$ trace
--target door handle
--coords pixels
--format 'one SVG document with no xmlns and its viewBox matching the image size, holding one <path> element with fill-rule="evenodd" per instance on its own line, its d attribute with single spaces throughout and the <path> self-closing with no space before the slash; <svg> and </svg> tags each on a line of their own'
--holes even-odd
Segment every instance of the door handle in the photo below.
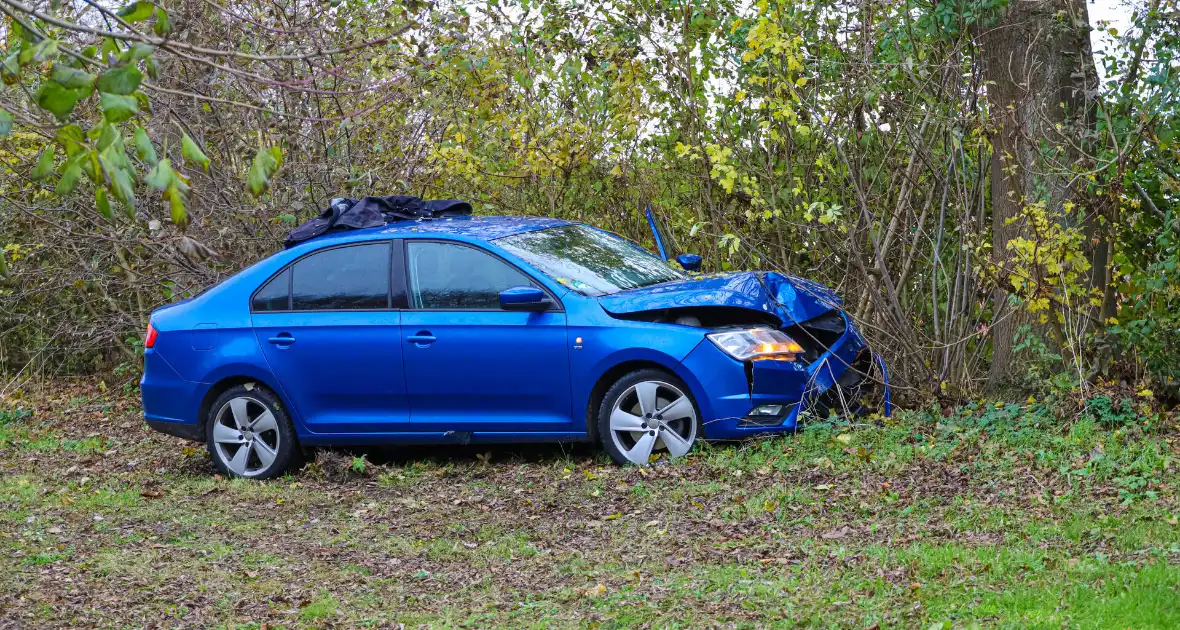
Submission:
<svg viewBox="0 0 1180 630">
<path fill-rule="evenodd" d="M 296 340 L 293 336 L 288 333 L 281 333 L 277 336 L 271 337 L 268 339 L 269 343 L 282 346 L 293 344 Z"/>
<path fill-rule="evenodd" d="M 419 331 L 417 334 L 411 335 L 406 338 L 408 342 L 414 343 L 422 347 L 433 343 L 438 339 L 429 331 Z"/>
</svg>

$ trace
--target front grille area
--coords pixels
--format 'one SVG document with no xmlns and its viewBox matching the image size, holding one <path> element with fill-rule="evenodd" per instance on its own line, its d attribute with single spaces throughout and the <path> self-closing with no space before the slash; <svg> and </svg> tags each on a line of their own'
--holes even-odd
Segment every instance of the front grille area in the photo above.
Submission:
<svg viewBox="0 0 1180 630">
<path fill-rule="evenodd" d="M 863 412 L 865 408 L 864 398 L 869 392 L 863 390 L 874 381 L 867 379 L 873 368 L 873 354 L 865 348 L 848 367 L 846 371 L 839 377 L 834 385 L 809 403 L 810 411 L 820 418 L 827 418 L 833 411 L 840 416 L 856 415 Z"/>
<path fill-rule="evenodd" d="M 810 364 L 816 360 L 842 337 L 847 328 L 847 322 L 839 311 L 832 310 L 815 318 L 781 329 L 803 347 L 804 351 L 802 358 L 804 362 Z"/>
</svg>

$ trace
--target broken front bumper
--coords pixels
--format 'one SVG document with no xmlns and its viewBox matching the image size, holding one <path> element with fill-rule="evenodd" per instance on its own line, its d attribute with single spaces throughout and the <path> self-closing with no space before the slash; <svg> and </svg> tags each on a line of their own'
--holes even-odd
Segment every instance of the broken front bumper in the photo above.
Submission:
<svg viewBox="0 0 1180 630">
<path fill-rule="evenodd" d="M 812 360 L 742 362 L 735 360 L 707 341 L 700 344 L 682 361 L 677 372 L 694 390 L 704 421 L 705 436 L 709 439 L 735 439 L 762 433 L 791 431 L 796 428 L 799 414 L 806 409 L 825 418 L 830 411 L 853 412 L 860 410 L 856 393 L 877 359 L 867 347 L 865 340 L 843 313 L 832 311 L 841 318 L 843 326 L 827 338 L 809 344 L 798 337 L 806 331 L 786 330 L 810 350 L 803 358 Z M 886 415 L 888 415 L 888 382 L 885 386 Z M 750 415 L 760 408 L 762 415 Z"/>
</svg>

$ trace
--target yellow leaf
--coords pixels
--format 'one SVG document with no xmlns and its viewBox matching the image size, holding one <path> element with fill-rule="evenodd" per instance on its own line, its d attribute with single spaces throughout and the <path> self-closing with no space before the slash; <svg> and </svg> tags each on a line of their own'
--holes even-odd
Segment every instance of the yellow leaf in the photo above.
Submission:
<svg viewBox="0 0 1180 630">
<path fill-rule="evenodd" d="M 620 518 L 621 517 L 621 513 L 615 513 L 604 517 L 603 521 L 604 520 L 607 521 L 616 520 Z"/>
<path fill-rule="evenodd" d="M 1139 397 L 1148 398 L 1153 398 L 1154 394 L 1152 390 L 1148 389 L 1144 389 L 1138 392 Z"/>
<path fill-rule="evenodd" d="M 852 440 L 852 436 L 846 433 L 836 436 L 835 440 L 842 444 L 846 445 L 850 444 Z"/>
</svg>

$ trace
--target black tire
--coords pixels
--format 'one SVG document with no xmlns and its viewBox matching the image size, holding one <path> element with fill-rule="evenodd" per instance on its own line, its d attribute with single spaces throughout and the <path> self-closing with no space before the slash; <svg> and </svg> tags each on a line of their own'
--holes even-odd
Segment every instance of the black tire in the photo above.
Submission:
<svg viewBox="0 0 1180 630">
<path fill-rule="evenodd" d="M 207 448 L 214 464 L 221 474 L 231 477 L 241 477 L 253 479 L 268 479 L 280 476 L 299 465 L 302 460 L 302 453 L 291 420 L 277 396 L 267 388 L 254 382 L 229 388 L 219 396 L 210 407 L 205 423 Z M 246 399 L 245 414 L 256 422 L 260 422 L 267 411 L 273 419 L 273 429 L 259 430 L 256 434 L 249 431 L 238 433 L 243 443 L 219 442 L 215 439 L 218 424 L 230 423 L 225 426 L 233 431 L 235 411 L 230 403 L 236 399 Z M 241 472 L 233 470 L 229 458 L 235 460 L 241 448 L 246 448 Z M 273 460 L 264 465 L 261 447 L 266 446 L 268 455 L 273 452 Z M 253 443 L 254 438 L 260 440 L 259 446 Z M 258 464 L 251 469 L 250 463 Z"/>
<path fill-rule="evenodd" d="M 621 397 L 630 395 L 632 387 L 643 382 L 651 382 L 660 383 L 669 387 L 660 389 L 660 403 L 670 403 L 669 396 L 663 396 L 677 389 L 691 405 L 692 417 L 673 420 L 669 423 L 680 423 L 673 426 L 666 426 L 659 431 L 674 430 L 683 439 L 685 435 L 692 436 L 687 440 L 689 449 L 694 444 L 696 439 L 704 439 L 704 433 L 699 409 L 690 389 L 682 380 L 667 371 L 651 368 L 647 368 L 631 372 L 623 376 L 610 387 L 604 395 L 596 413 L 596 428 L 600 443 L 613 460 L 621 465 L 646 465 L 632 459 L 621 449 L 611 428 L 611 415 Z M 664 434 L 658 432 L 659 440 L 658 444 L 663 444 Z M 623 439 L 635 433 L 623 432 Z M 672 448 L 664 448 L 671 453 Z"/>
</svg>

